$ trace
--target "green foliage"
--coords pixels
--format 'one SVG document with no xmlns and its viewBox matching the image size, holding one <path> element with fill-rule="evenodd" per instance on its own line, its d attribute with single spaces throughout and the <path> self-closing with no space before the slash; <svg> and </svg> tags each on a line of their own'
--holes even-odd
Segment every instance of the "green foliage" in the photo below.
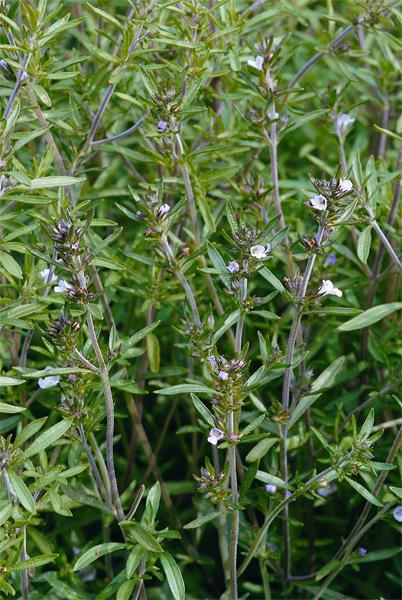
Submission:
<svg viewBox="0 0 402 600">
<path fill-rule="evenodd" d="M 401 13 L 393 0 L 356 2 L 197 0 L 178 3 L 109 1 L 95 3 L 54 0 L 0 2 L 0 597 L 92 600 L 154 598 L 391 598 L 397 596 L 400 510 L 400 360 L 401 356 L 399 276 L 401 272 L 399 212 L 402 122 L 398 87 Z"/>
</svg>

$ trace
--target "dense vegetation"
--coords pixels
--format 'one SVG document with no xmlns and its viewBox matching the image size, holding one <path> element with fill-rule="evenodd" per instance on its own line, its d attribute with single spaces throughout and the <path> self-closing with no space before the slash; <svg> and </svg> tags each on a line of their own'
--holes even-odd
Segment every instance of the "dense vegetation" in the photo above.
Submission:
<svg viewBox="0 0 402 600">
<path fill-rule="evenodd" d="M 400 596 L 399 546 L 402 515 L 400 479 L 400 301 L 398 284 L 401 270 L 398 224 L 401 161 L 400 14 L 393 0 L 279 0 L 273 2 L 234 0 L 136 1 L 12 0 L 0 3 L 0 471 L 0 596 L 81 600 L 245 598 L 390 599 Z"/>
</svg>

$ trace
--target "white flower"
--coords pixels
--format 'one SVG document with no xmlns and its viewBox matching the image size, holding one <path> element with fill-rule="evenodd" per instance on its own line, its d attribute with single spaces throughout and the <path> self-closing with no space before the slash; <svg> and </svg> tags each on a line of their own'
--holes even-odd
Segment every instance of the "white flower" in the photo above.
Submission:
<svg viewBox="0 0 402 600">
<path fill-rule="evenodd" d="M 249 59 L 247 63 L 247 65 L 256 69 L 260 71 L 262 71 L 264 60 L 263 56 L 257 55 L 255 59 Z"/>
<path fill-rule="evenodd" d="M 351 180 L 345 179 L 340 179 L 339 184 L 339 190 L 344 193 L 349 192 L 353 189 L 353 184 Z"/>
<path fill-rule="evenodd" d="M 266 258 L 268 253 L 270 252 L 271 248 L 270 243 L 265 246 L 258 244 L 250 248 L 250 252 L 251 256 L 257 259 L 261 259 Z"/>
<path fill-rule="evenodd" d="M 58 375 L 54 375 L 52 376 L 39 378 L 38 383 L 39 387 L 42 389 L 46 389 L 52 387 L 57 386 L 60 380 L 60 376 Z M 50 366 L 45 367 L 45 371 L 52 371 L 54 367 Z"/>
<path fill-rule="evenodd" d="M 398 505 L 393 511 L 393 514 L 392 512 L 394 519 L 398 522 L 402 522 L 402 505 Z"/>
<path fill-rule="evenodd" d="M 314 195 L 309 201 L 309 206 L 315 210 L 324 211 L 327 209 L 327 199 L 322 195 Z"/>
<path fill-rule="evenodd" d="M 239 271 L 239 264 L 235 261 L 230 261 L 227 266 L 227 270 L 231 273 L 235 273 Z"/>
<path fill-rule="evenodd" d="M 59 280 L 57 285 L 54 287 L 54 291 L 57 293 L 64 293 L 73 288 L 73 286 L 66 281 L 64 280 Z"/>
<path fill-rule="evenodd" d="M 223 431 L 217 428 L 213 428 L 210 430 L 210 434 L 208 438 L 208 442 L 215 446 L 219 443 L 218 442 L 222 440 L 224 436 L 225 435 Z"/>
<path fill-rule="evenodd" d="M 163 216 L 169 212 L 171 208 L 169 204 L 163 204 L 159 207 L 158 211 L 158 215 L 159 217 Z"/>
<path fill-rule="evenodd" d="M 337 134 L 342 137 L 346 137 L 347 132 L 350 127 L 351 127 L 355 120 L 355 118 L 348 116 L 350 115 L 345 114 L 341 114 L 336 118 L 335 123 L 335 129 Z"/>
<path fill-rule="evenodd" d="M 40 275 L 43 280 L 45 283 L 48 282 L 48 278 L 50 273 L 50 269 L 48 268 L 47 268 L 40 271 Z M 57 277 L 53 272 L 51 279 L 49 283 L 53 283 L 53 282 L 57 281 Z"/>
<path fill-rule="evenodd" d="M 322 285 L 319 289 L 317 293 L 319 295 L 323 296 L 330 295 L 334 295 L 340 297 L 343 295 L 343 292 L 334 286 L 332 282 L 329 280 L 322 280 Z"/>
</svg>

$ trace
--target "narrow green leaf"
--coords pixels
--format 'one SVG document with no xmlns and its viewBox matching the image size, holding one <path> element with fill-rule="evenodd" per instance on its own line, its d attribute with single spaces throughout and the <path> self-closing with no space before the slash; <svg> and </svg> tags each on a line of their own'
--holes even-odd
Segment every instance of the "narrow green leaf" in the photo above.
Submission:
<svg viewBox="0 0 402 600">
<path fill-rule="evenodd" d="M 190 393 L 203 393 L 211 395 L 217 392 L 213 389 L 206 386 L 202 384 L 179 384 L 174 386 L 168 387 L 157 391 L 158 394 L 165 395 L 187 394 Z"/>
<path fill-rule="evenodd" d="M 212 427 L 214 427 L 215 423 L 214 418 L 212 414 L 206 406 L 201 401 L 195 394 L 191 394 L 191 396 L 194 406 L 206 423 Z"/>
<path fill-rule="evenodd" d="M 265 472 L 258 470 L 256 474 L 255 478 L 260 481 L 267 484 L 273 484 L 277 486 L 278 487 L 284 488 L 286 487 L 286 483 L 282 479 Z"/>
<path fill-rule="evenodd" d="M 327 575 L 337 568 L 341 565 L 341 561 L 337 560 L 330 560 L 324 567 L 319 570 L 315 578 L 316 581 L 320 581 L 322 579 Z"/>
<path fill-rule="evenodd" d="M 133 579 L 130 580 L 126 581 L 118 588 L 116 596 L 116 600 L 128 600 L 132 597 L 132 593 L 137 582 Z"/>
<path fill-rule="evenodd" d="M 22 478 L 14 472 L 10 471 L 9 474 L 10 481 L 19 501 L 25 509 L 34 514 L 36 513 L 35 504 L 34 500 L 28 488 Z"/>
<path fill-rule="evenodd" d="M 163 549 L 151 533 L 140 524 L 134 521 L 122 521 L 121 524 L 126 527 L 129 533 L 134 539 L 137 543 L 141 545 L 145 550 L 156 553 L 162 553 Z"/>
<path fill-rule="evenodd" d="M 264 266 L 258 271 L 260 275 L 262 275 L 274 288 L 280 292 L 284 292 L 286 290 L 281 282 L 268 268 Z"/>
<path fill-rule="evenodd" d="M 130 553 L 127 559 L 126 566 L 126 575 L 128 579 L 132 577 L 140 563 L 142 558 L 146 555 L 146 550 L 141 546 L 137 544 Z"/>
<path fill-rule="evenodd" d="M 17 379 L 5 376 L 0 376 L 0 387 L 3 387 L 20 385 L 25 382 L 21 379 Z"/>
<path fill-rule="evenodd" d="M 365 264 L 367 263 L 368 256 L 370 251 L 371 241 L 371 225 L 367 226 L 360 234 L 358 240 L 357 249 L 357 253 L 359 260 Z"/>
<path fill-rule="evenodd" d="M 185 589 L 184 582 L 182 577 L 181 572 L 175 560 L 167 551 L 159 557 L 168 582 L 172 595 L 175 600 L 185 600 Z"/>
<path fill-rule="evenodd" d="M 226 514 L 221 511 L 217 511 L 203 516 L 196 519 L 190 522 L 183 526 L 183 529 L 194 529 L 198 528 L 207 523 L 213 520 L 219 516 L 219 515 L 224 514 Z"/>
<path fill-rule="evenodd" d="M 252 463 L 266 455 L 269 450 L 279 441 L 279 438 L 267 438 L 262 440 L 254 446 L 246 456 L 246 462 Z"/>
<path fill-rule="evenodd" d="M 6 252 L 0 250 L 0 265 L 10 274 L 20 279 L 22 278 L 22 272 L 21 268 L 18 263 L 11 255 Z"/>
<path fill-rule="evenodd" d="M 45 189 L 57 187 L 64 187 L 73 185 L 85 181 L 86 177 L 55 176 L 54 176 L 47 177 L 35 178 L 30 181 L 30 187 L 33 189 Z"/>
<path fill-rule="evenodd" d="M 34 568 L 54 561 L 59 555 L 57 554 L 42 554 L 44 555 L 39 555 L 26 560 L 20 561 L 16 563 L 12 566 L 11 571 L 19 571 Z"/>
<path fill-rule="evenodd" d="M 392 302 L 394 303 L 383 304 L 376 306 L 365 311 L 359 315 L 344 323 L 338 327 L 338 331 L 351 331 L 364 328 L 377 322 L 396 311 L 402 309 L 402 302 Z"/>
<path fill-rule="evenodd" d="M 48 429 L 44 432 L 26 449 L 22 455 L 19 460 L 23 461 L 32 456 L 42 451 L 52 444 L 65 434 L 72 425 L 72 421 L 68 419 L 64 419 L 58 423 Z"/>
<path fill-rule="evenodd" d="M 159 325 L 160 321 L 157 321 L 140 330 L 134 334 L 129 338 L 123 342 L 121 349 L 122 354 L 135 345 L 150 333 Z"/>
<path fill-rule="evenodd" d="M 376 506 L 381 507 L 382 505 L 377 498 L 370 493 L 367 489 L 357 482 L 352 479 L 348 477 L 344 477 L 350 485 L 364 498 L 369 502 Z"/>
<path fill-rule="evenodd" d="M 13 510 L 13 505 L 10 503 L 0 510 L 0 527 L 8 520 Z"/>
<path fill-rule="evenodd" d="M 25 407 L 21 407 L 15 406 L 1 402 L 0 403 L 0 413 L 11 414 L 13 414 L 25 411 L 26 409 Z"/>
<path fill-rule="evenodd" d="M 103 555 L 106 555 L 119 550 L 127 548 L 127 544 L 110 542 L 108 543 L 100 544 L 93 547 L 86 551 L 76 562 L 72 571 L 75 572 L 85 567 L 93 562 Z"/>
</svg>

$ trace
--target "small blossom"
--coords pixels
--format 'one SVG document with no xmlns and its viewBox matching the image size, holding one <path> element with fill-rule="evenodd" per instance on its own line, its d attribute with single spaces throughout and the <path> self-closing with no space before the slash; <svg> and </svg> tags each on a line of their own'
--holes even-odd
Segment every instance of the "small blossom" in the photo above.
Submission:
<svg viewBox="0 0 402 600">
<path fill-rule="evenodd" d="M 346 114 L 341 114 L 336 118 L 335 123 L 335 130 L 337 134 L 341 137 L 346 137 L 346 135 L 348 131 L 356 119 Z"/>
<path fill-rule="evenodd" d="M 264 259 L 270 251 L 271 247 L 268 243 L 267 246 L 260 245 L 262 244 L 258 244 L 256 245 L 251 247 L 250 249 L 250 253 L 253 258 L 260 259 Z"/>
<path fill-rule="evenodd" d="M 393 511 L 393 514 L 392 512 L 394 519 L 398 522 L 402 522 L 402 505 L 398 505 Z"/>
<path fill-rule="evenodd" d="M 353 184 L 351 180 L 345 179 L 340 179 L 339 182 L 339 190 L 344 193 L 350 192 L 353 188 Z"/>
<path fill-rule="evenodd" d="M 222 440 L 224 436 L 224 432 L 221 430 L 217 428 L 213 428 L 210 430 L 210 434 L 207 441 L 211 444 L 217 446 L 218 442 Z"/>
<path fill-rule="evenodd" d="M 336 492 L 337 488 L 336 484 L 326 483 L 328 482 L 322 482 L 322 486 L 321 488 L 317 490 L 317 494 L 324 498 Z"/>
<path fill-rule="evenodd" d="M 359 547 L 357 550 L 358 555 L 362 557 L 366 555 L 367 551 L 367 549 L 363 547 Z"/>
<path fill-rule="evenodd" d="M 59 280 L 57 285 L 54 287 L 54 291 L 57 293 L 65 293 L 74 288 L 73 287 L 71 284 L 64 280 Z"/>
<path fill-rule="evenodd" d="M 226 371 L 220 370 L 218 374 L 218 378 L 223 381 L 227 381 L 229 377 L 229 375 Z"/>
<path fill-rule="evenodd" d="M 227 266 L 227 270 L 231 273 L 235 273 L 239 271 L 239 264 L 235 261 L 230 261 Z"/>
<path fill-rule="evenodd" d="M 343 295 L 342 291 L 335 287 L 331 281 L 329 280 L 322 280 L 322 285 L 319 289 L 317 293 L 319 295 L 323 296 L 330 295 L 334 295 L 340 297 Z"/>
<path fill-rule="evenodd" d="M 169 125 L 167 121 L 159 120 L 161 121 L 158 121 L 156 126 L 158 130 L 160 133 L 164 133 L 168 128 Z"/>
<path fill-rule="evenodd" d="M 47 283 L 48 282 L 48 278 L 50 273 L 50 269 L 48 268 L 47 268 L 40 271 L 40 275 L 44 282 L 45 283 Z M 53 282 L 57 281 L 58 277 L 53 273 L 49 282 L 49 283 L 53 283 Z"/>
<path fill-rule="evenodd" d="M 249 59 L 247 63 L 247 65 L 256 69 L 262 72 L 264 60 L 263 56 L 257 55 L 255 59 Z"/>
<path fill-rule="evenodd" d="M 336 263 L 337 259 L 336 254 L 332 253 L 329 253 L 324 264 L 324 266 L 332 266 Z"/>
<path fill-rule="evenodd" d="M 265 487 L 266 492 L 272 494 L 276 493 L 277 489 L 276 485 L 272 484 L 267 484 Z"/>
<path fill-rule="evenodd" d="M 60 381 L 60 376 L 58 375 L 54 375 L 52 376 L 39 378 L 38 383 L 39 387 L 42 389 L 46 389 L 52 387 L 57 386 Z M 45 367 L 45 371 L 52 371 L 54 367 L 50 366 Z"/>
<path fill-rule="evenodd" d="M 169 204 L 162 204 L 159 208 L 157 213 L 159 217 L 161 217 L 165 215 L 169 212 L 171 208 Z"/>
<path fill-rule="evenodd" d="M 319 194 L 314 196 L 308 201 L 309 206 L 315 210 L 321 211 L 325 211 L 327 208 L 327 202 L 326 198 L 322 195 Z"/>
<path fill-rule="evenodd" d="M 212 368 L 217 368 L 217 360 L 215 356 L 211 355 L 207 358 Z"/>
</svg>

